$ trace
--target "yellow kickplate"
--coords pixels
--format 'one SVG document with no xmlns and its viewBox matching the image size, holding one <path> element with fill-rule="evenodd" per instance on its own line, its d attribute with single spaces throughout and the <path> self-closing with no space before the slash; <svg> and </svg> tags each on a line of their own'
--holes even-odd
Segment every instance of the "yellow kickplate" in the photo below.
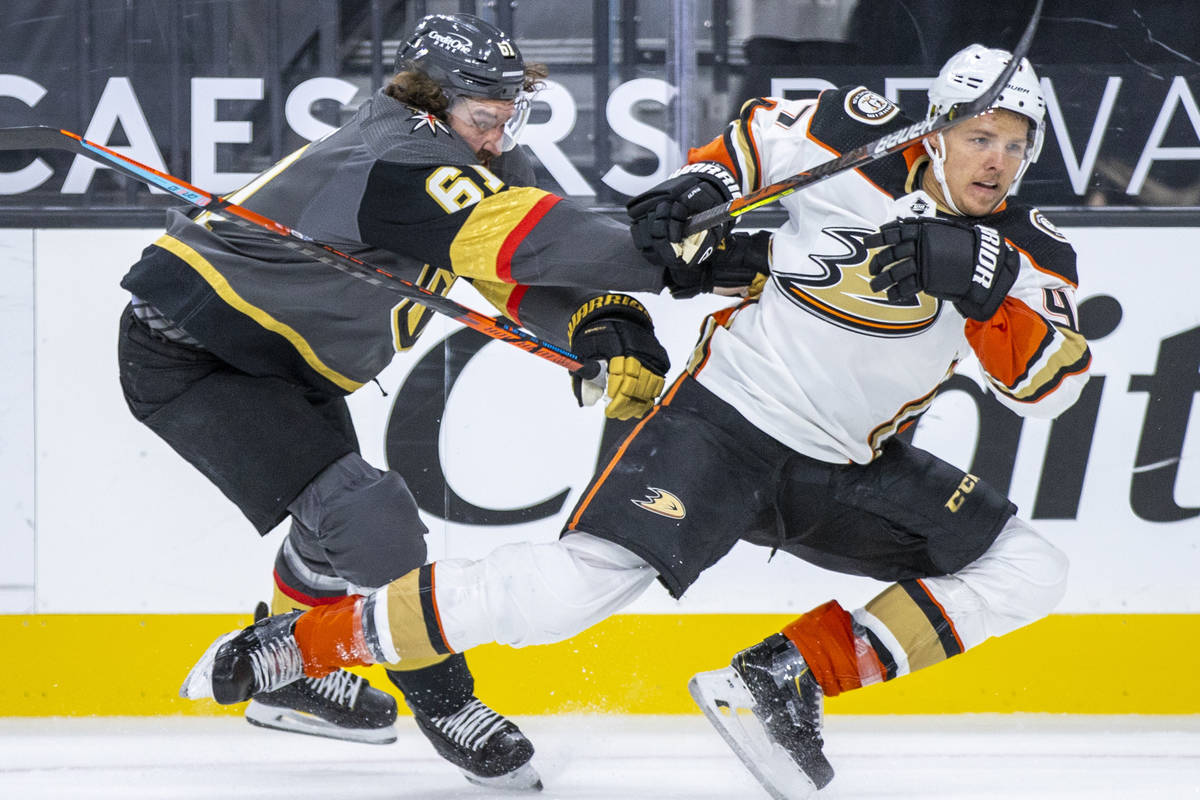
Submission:
<svg viewBox="0 0 1200 800">
<path fill-rule="evenodd" d="M 827 700 L 829 714 L 906 714 L 1008 712 L 1179 714 L 1200 713 L 1200 682 L 1183 678 L 1200 658 L 1200 615 L 1056 615 L 941 664 L 888 683 Z M 481 699 L 510 715 L 585 711 L 646 714 L 698 713 L 686 689 L 693 673 L 726 667 L 734 653 L 777 631 L 793 618 L 789 615 L 617 615 L 565 643 L 519 650 L 490 644 L 468 654 Z M 251 623 L 247 615 L 0 615 L 0 716 L 77 716 L 241 713 L 241 707 L 223 708 L 210 701 L 194 702 L 178 698 L 178 688 L 189 668 L 216 636 Z M 392 690 L 380 667 L 360 671 L 378 688 Z"/>
</svg>

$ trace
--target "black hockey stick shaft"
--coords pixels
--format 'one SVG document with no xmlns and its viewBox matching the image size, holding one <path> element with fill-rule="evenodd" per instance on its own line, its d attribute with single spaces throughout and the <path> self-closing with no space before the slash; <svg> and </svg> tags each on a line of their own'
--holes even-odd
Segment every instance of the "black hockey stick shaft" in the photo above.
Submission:
<svg viewBox="0 0 1200 800">
<path fill-rule="evenodd" d="M 508 343 L 579 374 L 584 380 L 597 379 L 603 368 L 598 361 L 586 361 L 568 350 L 542 339 L 501 318 L 488 316 L 448 298 L 434 293 L 390 273 L 383 269 L 315 240 L 292 228 L 95 143 L 91 142 L 72 132 L 45 126 L 0 128 L 0 150 L 55 149 L 70 151 L 104 164 L 131 178 L 166 191 L 195 207 L 221 214 L 242 227 L 266 230 L 280 237 L 292 248 L 354 276 L 403 296 L 498 340 Z"/>
<path fill-rule="evenodd" d="M 1043 0 L 1036 0 L 1036 5 L 1029 21 L 1013 52 L 1010 62 L 988 89 L 971 103 L 952 108 L 936 117 L 920 121 L 856 148 L 807 170 L 690 217 L 684 228 L 686 236 L 726 223 L 753 209 L 777 201 L 798 190 L 847 171 L 861 167 L 884 156 L 906 149 L 928 135 L 941 132 L 987 111 L 999 96 L 1029 50 L 1042 10 Z"/>
</svg>

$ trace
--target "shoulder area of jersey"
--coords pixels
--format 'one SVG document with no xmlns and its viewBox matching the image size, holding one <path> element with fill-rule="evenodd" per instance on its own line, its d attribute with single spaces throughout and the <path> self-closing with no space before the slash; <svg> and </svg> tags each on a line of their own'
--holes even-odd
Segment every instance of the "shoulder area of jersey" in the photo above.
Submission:
<svg viewBox="0 0 1200 800">
<path fill-rule="evenodd" d="M 1040 209 L 1024 204 L 1011 202 L 1012 198 L 1003 210 L 992 215 L 997 225 L 1002 228 L 1011 229 L 1015 232 L 1022 231 L 1042 236 L 1065 245 L 1070 245 L 1070 240 Z"/>
<path fill-rule="evenodd" d="M 843 110 L 848 117 L 865 124 L 879 126 L 884 125 L 900 114 L 900 108 L 887 98 L 863 86 L 839 87 L 828 99 L 833 100 L 840 95 Z"/>
<path fill-rule="evenodd" d="M 1058 275 L 1071 284 L 1078 286 L 1077 255 L 1068 238 L 1038 209 L 1027 205 L 1010 203 L 1002 211 L 981 219 L 980 223 L 997 228 L 1004 237 L 1026 255 L 1038 270 Z"/>
</svg>

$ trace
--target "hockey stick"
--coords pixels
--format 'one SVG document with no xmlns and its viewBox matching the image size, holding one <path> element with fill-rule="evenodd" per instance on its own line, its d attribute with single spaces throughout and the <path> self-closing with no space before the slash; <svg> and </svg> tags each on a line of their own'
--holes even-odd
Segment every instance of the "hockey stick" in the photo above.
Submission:
<svg viewBox="0 0 1200 800">
<path fill-rule="evenodd" d="M 69 131 L 43 126 L 0 128 L 0 151 L 34 149 L 57 149 L 73 152 L 104 164 L 133 179 L 162 189 L 199 208 L 227 215 L 230 220 L 245 228 L 266 230 L 282 238 L 289 247 L 374 285 L 387 289 L 491 337 L 510 344 L 579 374 L 582 379 L 597 383 L 603 390 L 605 366 L 597 361 L 586 361 L 568 350 L 540 338 L 501 318 L 487 316 L 455 301 L 400 278 L 378 267 L 315 240 L 296 230 L 172 176 L 154 169 Z"/>
<path fill-rule="evenodd" d="M 753 209 L 779 200 L 795 191 L 846 171 L 858 168 L 889 154 L 905 149 L 931 134 L 941 132 L 987 111 L 1000 94 L 1028 51 L 1042 11 L 1043 0 L 1036 0 L 1036 6 L 1007 66 L 987 90 L 970 104 L 954 106 L 945 113 L 913 124 L 846 152 L 839 157 L 822 163 L 807 171 L 799 173 L 718 206 L 713 207 L 690 217 L 684 228 L 684 237 L 731 221 Z"/>
</svg>

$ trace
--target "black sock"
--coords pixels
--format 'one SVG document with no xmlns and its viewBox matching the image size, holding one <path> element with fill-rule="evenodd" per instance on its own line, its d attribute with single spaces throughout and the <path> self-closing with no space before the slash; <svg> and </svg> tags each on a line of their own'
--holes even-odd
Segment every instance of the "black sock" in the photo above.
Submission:
<svg viewBox="0 0 1200 800">
<path fill-rule="evenodd" d="M 410 706 L 427 716 L 444 716 L 456 712 L 474 696 L 474 680 L 463 654 L 453 654 L 443 661 L 422 669 L 410 671 L 386 670 L 388 677 L 403 693 L 406 701 Z"/>
</svg>

